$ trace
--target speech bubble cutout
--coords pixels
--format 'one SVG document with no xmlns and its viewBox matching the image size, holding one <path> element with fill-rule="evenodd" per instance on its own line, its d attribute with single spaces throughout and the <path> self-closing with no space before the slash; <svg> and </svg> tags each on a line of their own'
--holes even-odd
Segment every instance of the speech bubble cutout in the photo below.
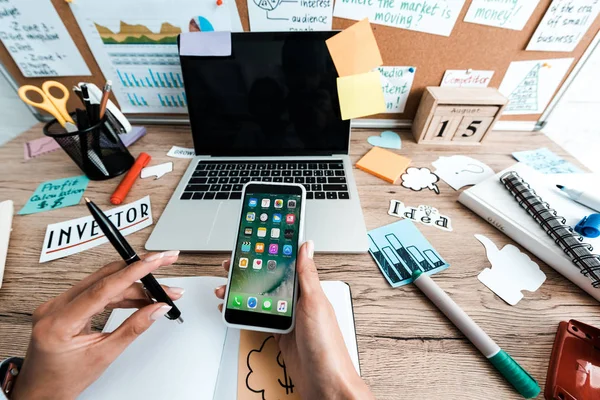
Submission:
<svg viewBox="0 0 600 400">
<path fill-rule="evenodd" d="M 494 175 L 494 171 L 487 165 L 477 160 L 467 156 L 461 155 L 455 155 L 448 157 L 441 157 L 431 164 L 437 169 L 434 172 L 450 186 L 456 190 L 468 185 L 474 185 Z"/>
<path fill-rule="evenodd" d="M 173 162 L 168 162 L 161 164 L 144 168 L 141 172 L 141 178 L 144 179 L 153 176 L 155 176 L 157 180 L 166 174 L 173 171 Z"/>
<path fill-rule="evenodd" d="M 402 180 L 402 186 L 406 188 L 410 189 L 414 191 L 420 191 L 423 189 L 427 188 L 433 191 L 437 194 L 440 195 L 439 189 L 436 183 L 439 181 L 439 177 L 433 173 L 432 173 L 430 169 L 425 167 L 419 168 L 415 167 L 411 167 L 406 170 L 406 172 L 401 176 Z"/>
<path fill-rule="evenodd" d="M 499 251 L 497 247 L 490 239 L 483 235 L 477 234 L 474 237 L 483 244 L 486 250 L 486 255 L 493 268 L 486 268 L 478 275 L 478 279 L 491 290 L 509 304 L 515 306 L 523 297 L 522 290 L 534 292 L 542 285 L 546 278 L 545 274 L 541 271 L 538 265 L 516 247 L 510 244 L 506 245 Z"/>
</svg>

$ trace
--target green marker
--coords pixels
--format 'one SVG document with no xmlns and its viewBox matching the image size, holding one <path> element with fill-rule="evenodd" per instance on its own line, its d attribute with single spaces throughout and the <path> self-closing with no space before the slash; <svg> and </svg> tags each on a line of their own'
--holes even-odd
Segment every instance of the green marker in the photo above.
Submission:
<svg viewBox="0 0 600 400">
<path fill-rule="evenodd" d="M 515 361 L 504 351 L 470 318 L 430 277 L 419 270 L 412 273 L 412 278 L 416 286 L 421 290 L 472 343 L 496 368 L 515 389 L 525 398 L 533 398 L 537 396 L 541 390 L 537 382 Z"/>
</svg>

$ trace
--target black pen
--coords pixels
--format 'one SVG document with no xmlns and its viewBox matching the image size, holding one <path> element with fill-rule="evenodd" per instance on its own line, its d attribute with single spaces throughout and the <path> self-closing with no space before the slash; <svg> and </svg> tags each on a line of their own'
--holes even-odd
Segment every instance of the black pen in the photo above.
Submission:
<svg viewBox="0 0 600 400">
<path fill-rule="evenodd" d="M 99 227 L 126 263 L 129 265 L 140 260 L 139 256 L 136 253 L 105 214 L 92 202 L 86 196 L 85 200 L 89 210 Z M 166 315 L 167 319 L 175 320 L 179 323 L 183 323 L 180 310 L 175 305 L 151 273 L 150 273 L 140 279 L 145 289 L 150 293 L 150 297 L 159 302 L 163 302 L 172 307 Z"/>
</svg>

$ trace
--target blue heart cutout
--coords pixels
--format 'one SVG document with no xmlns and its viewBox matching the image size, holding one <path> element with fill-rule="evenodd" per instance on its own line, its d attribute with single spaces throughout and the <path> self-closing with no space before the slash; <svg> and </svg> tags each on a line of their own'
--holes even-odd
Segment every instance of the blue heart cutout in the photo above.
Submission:
<svg viewBox="0 0 600 400">
<path fill-rule="evenodd" d="M 378 136 L 371 136 L 367 139 L 368 143 L 374 146 L 385 148 L 396 149 L 401 149 L 401 144 L 402 146 L 401 140 L 398 134 L 392 131 L 384 131 Z"/>
</svg>

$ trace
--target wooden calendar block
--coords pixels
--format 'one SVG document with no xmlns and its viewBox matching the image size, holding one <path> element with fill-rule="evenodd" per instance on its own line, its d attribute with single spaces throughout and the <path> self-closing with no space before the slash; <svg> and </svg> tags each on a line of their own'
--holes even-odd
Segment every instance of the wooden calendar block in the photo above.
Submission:
<svg viewBox="0 0 600 400">
<path fill-rule="evenodd" d="M 487 117 L 463 117 L 461 122 L 458 126 L 452 140 L 454 141 L 469 142 L 481 142 L 482 137 L 489 129 L 494 120 L 494 117 L 489 116 Z"/>
<path fill-rule="evenodd" d="M 438 142 L 443 141 L 448 141 L 452 140 L 455 133 L 460 123 L 461 123 L 462 117 L 455 117 L 444 115 L 438 115 L 433 118 L 429 128 L 425 135 L 425 140 Z"/>
<path fill-rule="evenodd" d="M 424 93 L 415 118 L 412 125 L 412 131 L 417 143 L 473 144 L 477 144 L 481 142 L 489 131 L 493 130 L 493 125 L 500 117 L 504 107 L 508 103 L 508 99 L 499 93 L 497 89 L 490 88 L 427 87 Z"/>
</svg>

